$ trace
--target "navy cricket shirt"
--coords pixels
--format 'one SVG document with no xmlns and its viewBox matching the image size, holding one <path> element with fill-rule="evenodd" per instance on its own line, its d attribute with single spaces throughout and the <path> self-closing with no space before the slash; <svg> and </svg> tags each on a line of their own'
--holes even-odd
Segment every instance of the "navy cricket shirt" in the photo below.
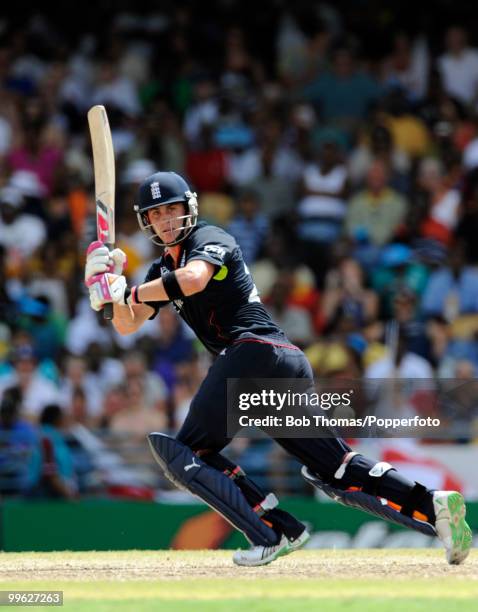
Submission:
<svg viewBox="0 0 478 612">
<path fill-rule="evenodd" d="M 218 354 L 226 347 L 239 338 L 261 336 L 268 336 L 283 342 L 288 342 L 282 331 L 272 320 L 261 302 L 257 291 L 238 245 L 233 237 L 221 228 L 200 222 L 183 242 L 178 267 L 183 267 L 191 260 L 204 260 L 216 266 L 216 272 L 203 291 L 173 302 L 176 309 L 183 320 L 189 325 L 206 348 L 214 354 Z M 160 278 L 162 274 L 175 269 L 171 255 L 163 254 L 150 268 L 145 278 L 145 282 Z M 151 319 L 156 316 L 160 308 L 169 302 L 146 302 L 156 310 Z"/>
</svg>

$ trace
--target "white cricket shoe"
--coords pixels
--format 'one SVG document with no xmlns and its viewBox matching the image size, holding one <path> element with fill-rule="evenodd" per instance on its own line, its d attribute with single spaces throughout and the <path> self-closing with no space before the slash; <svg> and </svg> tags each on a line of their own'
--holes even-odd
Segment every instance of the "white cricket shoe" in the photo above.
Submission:
<svg viewBox="0 0 478 612">
<path fill-rule="evenodd" d="M 284 534 L 276 545 L 268 546 L 254 546 L 247 550 L 238 550 L 233 555 L 233 561 L 236 565 L 245 566 L 256 566 L 265 565 L 270 563 L 279 557 L 289 554 L 301 548 L 309 539 L 311 534 L 305 529 L 300 536 L 293 541 L 289 541 Z"/>
<path fill-rule="evenodd" d="M 460 564 L 465 560 L 469 553 L 472 543 L 472 533 L 470 528 L 465 520 L 466 510 L 465 502 L 463 497 L 460 493 L 453 491 L 435 491 L 433 494 L 433 504 L 436 517 L 435 526 L 439 539 L 443 542 L 446 550 L 446 557 L 449 564 Z"/>
</svg>

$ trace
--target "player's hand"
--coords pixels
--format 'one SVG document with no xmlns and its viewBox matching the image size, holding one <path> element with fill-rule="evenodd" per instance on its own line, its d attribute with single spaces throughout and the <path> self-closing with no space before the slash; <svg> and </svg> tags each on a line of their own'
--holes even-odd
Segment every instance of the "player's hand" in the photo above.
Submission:
<svg viewBox="0 0 478 612">
<path fill-rule="evenodd" d="M 126 255 L 121 249 L 116 248 L 111 252 L 101 241 L 95 241 L 88 245 L 85 269 L 85 282 L 89 287 L 89 280 L 94 276 L 108 272 L 117 275 L 121 275 L 126 267 L 127 263 L 127 259 Z"/>
<path fill-rule="evenodd" d="M 118 276 L 122 275 L 127 266 L 127 257 L 124 251 L 123 252 L 120 248 L 116 248 L 112 251 L 110 251 L 110 257 L 113 263 L 113 267 L 108 271 Z"/>
<path fill-rule="evenodd" d="M 94 275 L 86 282 L 89 290 L 90 303 L 92 308 L 97 311 L 101 310 L 106 303 L 112 303 L 125 304 L 125 293 L 127 289 L 127 285 L 126 278 L 122 275 L 117 275 L 109 273 Z"/>
</svg>

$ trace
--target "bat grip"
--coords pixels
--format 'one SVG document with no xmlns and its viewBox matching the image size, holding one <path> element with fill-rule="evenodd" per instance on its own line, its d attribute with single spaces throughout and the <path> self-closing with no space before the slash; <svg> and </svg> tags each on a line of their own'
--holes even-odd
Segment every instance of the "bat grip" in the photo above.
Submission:
<svg viewBox="0 0 478 612">
<path fill-rule="evenodd" d="M 104 319 L 109 321 L 113 319 L 113 304 L 111 303 L 107 303 L 104 305 L 103 312 L 103 317 Z M 106 243 L 105 246 L 110 250 L 114 249 L 114 244 L 110 243 Z"/>
<path fill-rule="evenodd" d="M 112 303 L 108 303 L 104 305 L 103 312 L 103 318 L 106 320 L 112 320 L 113 318 L 113 305 Z"/>
</svg>

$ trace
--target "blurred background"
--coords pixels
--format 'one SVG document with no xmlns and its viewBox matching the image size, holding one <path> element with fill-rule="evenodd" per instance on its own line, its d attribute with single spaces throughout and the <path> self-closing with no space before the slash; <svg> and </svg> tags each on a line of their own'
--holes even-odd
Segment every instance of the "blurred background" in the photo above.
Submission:
<svg viewBox="0 0 478 612">
<path fill-rule="evenodd" d="M 117 168 L 117 245 L 128 254 L 130 282 L 140 283 L 159 251 L 139 230 L 133 210 L 137 185 L 157 169 L 182 173 L 198 193 L 200 218 L 223 227 L 237 238 L 265 305 L 293 342 L 305 349 L 318 378 L 423 378 L 430 393 L 440 393 L 446 380 L 458 381 L 460 391 L 447 408 L 449 421 L 461 424 L 453 441 L 407 440 L 357 441 L 357 448 L 400 467 L 407 475 L 436 488 L 459 488 L 469 500 L 478 499 L 478 477 L 469 466 L 477 461 L 478 265 L 478 34 L 470 26 L 476 19 L 474 2 L 437 0 L 431 16 L 426 4 L 391 1 L 326 2 L 265 0 L 254 5 L 237 0 L 176 2 L 96 1 L 94 12 L 61 6 L 52 11 L 32 12 L 24 1 L 0 15 L 0 493 L 5 508 L 24 508 L 41 500 L 149 500 L 167 504 L 192 500 L 161 479 L 144 440 L 149 431 L 177 432 L 211 359 L 169 307 L 133 336 L 121 337 L 90 308 L 83 282 L 84 248 L 96 237 L 92 156 L 85 112 L 94 104 L 106 105 L 113 134 Z M 300 478 L 298 464 L 268 440 L 236 439 L 227 452 L 265 487 L 302 500 L 314 494 Z M 393 400 L 400 415 L 424 397 L 405 384 L 394 389 Z"/>
</svg>

